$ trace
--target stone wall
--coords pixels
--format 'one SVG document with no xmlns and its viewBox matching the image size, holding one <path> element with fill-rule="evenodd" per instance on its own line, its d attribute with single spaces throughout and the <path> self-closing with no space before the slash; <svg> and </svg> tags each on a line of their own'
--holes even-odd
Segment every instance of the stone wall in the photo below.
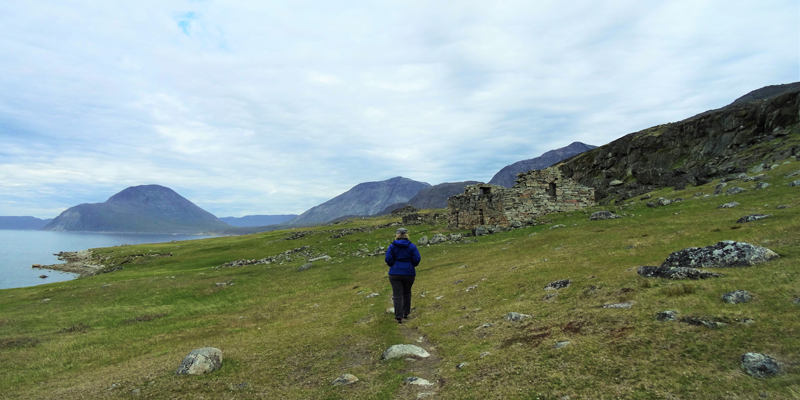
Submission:
<svg viewBox="0 0 800 400">
<path fill-rule="evenodd" d="M 448 226 L 453 229 L 469 229 L 479 225 L 496 225 L 509 226 L 515 223 L 530 224 L 537 218 L 548 213 L 570 211 L 594 205 L 594 189 L 583 186 L 563 176 L 562 172 L 556 168 L 548 168 L 543 170 L 534 170 L 519 174 L 515 185 L 510 188 L 496 185 L 480 184 L 467 186 L 464 193 L 448 199 Z"/>
</svg>

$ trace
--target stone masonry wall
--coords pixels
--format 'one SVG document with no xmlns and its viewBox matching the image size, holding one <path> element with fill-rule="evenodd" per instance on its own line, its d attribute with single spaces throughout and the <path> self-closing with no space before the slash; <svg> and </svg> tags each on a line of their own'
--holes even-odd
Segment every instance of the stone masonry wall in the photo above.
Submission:
<svg viewBox="0 0 800 400">
<path fill-rule="evenodd" d="M 510 188 L 494 185 L 481 184 L 466 186 L 465 193 L 448 198 L 448 226 L 453 229 L 469 229 L 479 225 L 500 225 L 509 226 L 515 223 L 527 224 L 533 223 L 535 219 L 549 213 L 577 210 L 595 204 L 594 189 L 583 186 L 563 176 L 561 171 L 555 167 L 542 170 L 534 170 L 519 174 L 515 185 Z"/>
</svg>

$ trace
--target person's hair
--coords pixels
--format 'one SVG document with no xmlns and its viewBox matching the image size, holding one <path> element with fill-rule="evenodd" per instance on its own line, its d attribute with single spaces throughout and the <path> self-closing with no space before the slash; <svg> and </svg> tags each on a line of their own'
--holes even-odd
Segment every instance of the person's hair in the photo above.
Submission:
<svg viewBox="0 0 800 400">
<path fill-rule="evenodd" d="M 405 233 L 397 233 L 395 239 L 395 240 L 399 240 L 403 239 L 411 241 L 410 240 L 410 238 L 407 232 Z"/>
</svg>

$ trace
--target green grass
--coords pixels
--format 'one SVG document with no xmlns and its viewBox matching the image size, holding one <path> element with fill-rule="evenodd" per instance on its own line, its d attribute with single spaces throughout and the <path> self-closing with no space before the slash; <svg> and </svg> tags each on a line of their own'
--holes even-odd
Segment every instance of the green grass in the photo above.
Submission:
<svg viewBox="0 0 800 400">
<path fill-rule="evenodd" d="M 139 257 L 114 273 L 33 287 L 0 291 L 0 390 L 3 398 L 133 398 L 132 389 L 141 388 L 140 398 L 202 398 L 375 399 L 416 398 L 417 391 L 401 381 L 415 375 L 436 382 L 436 399 L 489 398 L 557 399 L 567 395 L 576 398 L 689 399 L 757 398 L 764 390 L 773 398 L 800 399 L 797 363 L 800 358 L 800 307 L 791 302 L 800 296 L 800 188 L 787 188 L 785 174 L 800 168 L 796 162 L 769 172 L 771 187 L 758 191 L 750 189 L 751 182 L 732 183 L 750 190 L 737 196 L 693 197 L 695 192 L 712 193 L 714 183 L 677 192 L 663 188 L 652 195 L 687 200 L 664 207 L 646 208 L 645 202 L 634 198 L 610 208 L 627 217 L 608 221 L 587 221 L 587 215 L 604 207 L 544 216 L 545 224 L 479 238 L 479 242 L 421 247 L 422 260 L 414 288 L 413 319 L 400 326 L 383 310 L 391 306 L 391 291 L 382 257 L 352 257 L 352 252 L 389 245 L 394 226 L 332 239 L 325 230 L 386 224 L 398 219 L 382 217 L 310 229 L 318 232 L 295 240 L 284 240 L 293 230 L 183 242 L 96 249 L 95 254 L 109 266 L 137 254 L 172 252 L 172 258 Z M 693 246 L 707 246 L 721 240 L 738 240 L 768 247 L 781 255 L 780 259 L 754 267 L 722 270 L 723 278 L 687 282 L 639 278 L 634 269 L 641 265 L 659 265 L 670 252 Z M 278 264 L 212 269 L 228 261 L 268 257 L 303 245 L 333 258 L 301 273 L 296 271 L 305 259 Z M 223 349 L 224 368 L 206 376 L 174 376 L 174 371 L 191 349 L 209 346 Z M 739 357 L 746 352 L 766 352 L 786 363 L 786 373 L 769 379 L 753 379 L 739 368 Z M 675 309 L 679 316 L 712 316 L 734 321 L 752 318 L 756 323 L 712 330 L 679 322 L 657 322 L 656 312 Z M 389 345 L 419 341 L 434 354 L 433 361 L 380 361 L 380 355 Z M 741 288 L 756 294 L 753 303 L 724 305 L 721 294 Z M 573 284 L 545 302 L 545 284 L 567 277 Z M 443 226 L 410 226 L 412 239 L 449 231 Z M 343 373 L 355 374 L 361 381 L 346 387 L 333 387 L 329 383 Z M 756 212 L 771 214 L 775 217 L 746 224 L 734 223 L 740 216 Z M 534 317 L 514 324 L 502 319 L 511 310 Z M 602 304 L 633 301 L 632 309 L 601 309 Z M 717 206 L 733 199 L 742 204 L 738 208 L 717 210 Z M 557 341 L 570 341 L 566 348 L 552 349 Z M 235 284 L 219 289 L 214 283 L 231 281 Z M 564 228 L 549 230 L 552 224 L 565 224 Z M 381 296 L 365 300 L 374 291 Z M 470 363 L 460 371 L 455 365 Z"/>
</svg>

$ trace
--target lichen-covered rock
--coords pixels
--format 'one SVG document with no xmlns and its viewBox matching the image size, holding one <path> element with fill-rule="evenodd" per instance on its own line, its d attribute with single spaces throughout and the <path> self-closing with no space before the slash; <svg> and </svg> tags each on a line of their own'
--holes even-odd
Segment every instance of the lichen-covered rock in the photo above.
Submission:
<svg viewBox="0 0 800 400">
<path fill-rule="evenodd" d="M 726 293 L 721 296 L 722 300 L 726 303 L 731 304 L 746 303 L 752 300 L 752 295 L 750 292 L 743 290 L 737 290 L 730 292 Z"/>
<path fill-rule="evenodd" d="M 795 187 L 800 186 L 800 180 L 796 180 L 788 184 L 789 187 Z"/>
<path fill-rule="evenodd" d="M 424 246 L 429 244 L 429 240 L 427 236 L 424 236 L 420 238 L 417 243 L 419 245 Z"/>
<path fill-rule="evenodd" d="M 420 347 L 415 345 L 405 344 L 400 344 L 391 346 L 383 352 L 382 359 L 403 358 L 407 357 L 426 358 L 430 357 L 430 355 L 427 351 Z"/>
<path fill-rule="evenodd" d="M 742 217 L 738 221 L 737 219 L 737 223 L 744 223 L 751 222 L 764 219 L 767 218 L 772 217 L 772 214 L 753 214 Z"/>
<path fill-rule="evenodd" d="M 734 201 L 735 202 L 729 202 L 721 205 L 716 208 L 733 208 L 739 205 L 739 203 Z"/>
<path fill-rule="evenodd" d="M 694 247 L 688 248 L 674 252 L 668 256 L 662 266 L 673 267 L 709 268 L 722 267 L 739 267 L 752 266 L 779 257 L 778 254 L 769 249 L 743 242 L 729 241 L 722 241 L 713 245 L 700 248 Z"/>
<path fill-rule="evenodd" d="M 569 287 L 572 283 L 571 279 L 562 279 L 564 280 L 559 280 L 548 283 L 544 288 L 546 290 L 556 290 Z"/>
<path fill-rule="evenodd" d="M 757 378 L 764 378 L 776 375 L 781 372 L 781 367 L 777 360 L 770 356 L 759 353 L 746 353 L 741 356 L 741 367 L 750 375 Z"/>
<path fill-rule="evenodd" d="M 590 221 L 600 220 L 604 220 L 622 218 L 622 216 L 613 213 L 609 211 L 600 211 L 593 213 L 589 218 Z"/>
<path fill-rule="evenodd" d="M 219 349 L 211 347 L 206 347 L 193 350 L 185 357 L 180 366 L 176 371 L 175 375 L 200 375 L 218 370 L 222 365 L 222 351 Z"/>
<path fill-rule="evenodd" d="M 721 274 L 700 270 L 695 268 L 681 267 L 651 266 L 641 266 L 637 268 L 637 273 L 641 276 L 648 278 L 659 278 L 679 280 L 687 279 L 696 280 L 720 277 Z"/>
<path fill-rule="evenodd" d="M 330 383 L 334 386 L 343 386 L 347 385 L 352 384 L 358 381 L 359 379 L 355 376 L 354 375 L 345 373 L 341 375 L 333 381 Z"/>
<path fill-rule="evenodd" d="M 672 200 L 662 197 L 660 197 L 656 202 L 657 205 L 662 206 L 666 206 L 672 204 L 673 202 Z"/>
<path fill-rule="evenodd" d="M 532 316 L 527 314 L 523 314 L 515 312 L 510 312 L 503 318 L 507 321 L 513 321 L 511 322 L 520 321 L 524 319 L 531 318 Z"/>
<path fill-rule="evenodd" d="M 448 240 L 447 237 L 442 234 L 436 234 L 431 238 L 430 243 L 431 244 L 435 244 L 442 243 Z"/>
<path fill-rule="evenodd" d="M 729 188 L 726 192 L 727 195 L 735 195 L 746 191 L 747 190 L 740 187 L 731 187 L 733 188 Z"/>
<path fill-rule="evenodd" d="M 462 234 L 458 233 L 452 233 L 454 234 L 450 234 L 449 237 L 450 240 L 453 241 L 461 240 L 462 238 Z"/>
<path fill-rule="evenodd" d="M 677 319 L 677 312 L 673 310 L 666 310 L 668 311 L 663 311 L 656 314 L 656 318 L 657 320 L 662 322 L 671 321 L 676 321 Z"/>
</svg>

